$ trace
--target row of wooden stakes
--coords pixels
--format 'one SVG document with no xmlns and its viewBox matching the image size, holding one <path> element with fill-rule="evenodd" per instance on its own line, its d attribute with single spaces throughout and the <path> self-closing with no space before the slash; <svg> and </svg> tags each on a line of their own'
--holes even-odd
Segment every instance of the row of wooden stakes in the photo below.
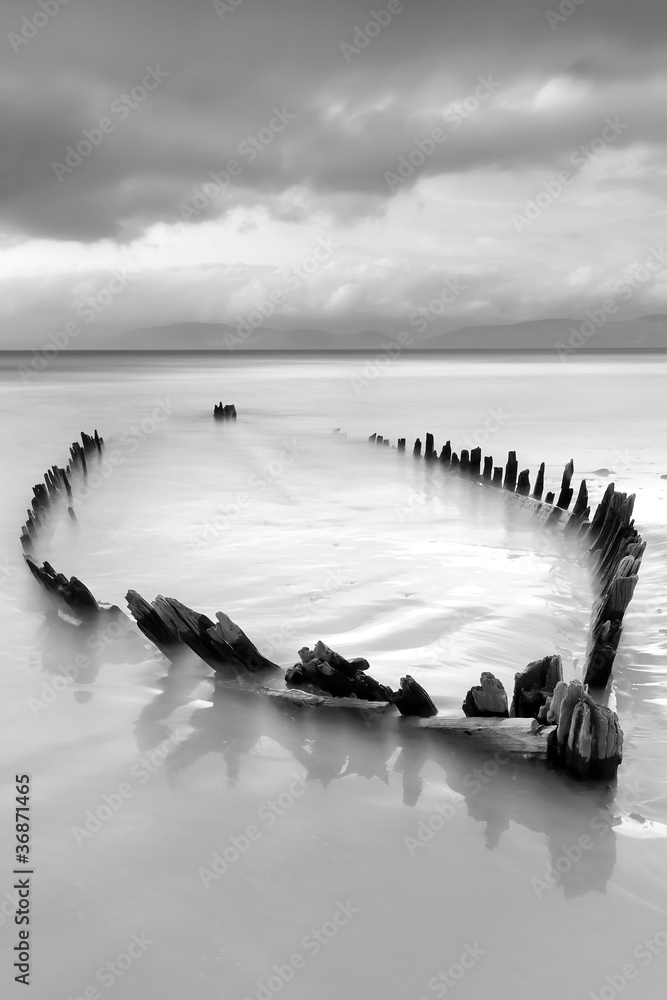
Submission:
<svg viewBox="0 0 667 1000">
<path fill-rule="evenodd" d="M 447 441 L 438 455 L 432 434 L 426 433 L 423 456 L 426 462 L 437 462 L 449 471 L 458 473 L 462 477 L 481 482 L 516 493 L 521 496 L 530 496 L 537 500 L 542 500 L 544 492 L 545 463 L 541 463 L 531 492 L 530 469 L 520 470 L 515 451 L 509 451 L 505 466 L 494 466 L 493 456 L 483 456 L 481 447 L 462 450 L 460 456 L 451 448 L 451 441 Z M 547 492 L 544 502 L 563 510 L 568 510 L 574 493 L 571 483 L 574 472 L 574 464 L 571 459 L 565 466 L 557 499 L 555 492 Z M 589 512 L 586 480 L 582 480 L 573 512 L 576 516 L 587 517 Z M 374 433 L 368 440 L 371 444 L 390 446 L 389 439 Z M 413 457 L 422 458 L 422 441 L 417 437 L 413 449 Z M 406 438 L 399 438 L 396 447 L 399 452 L 406 452 Z"/>
<path fill-rule="evenodd" d="M 632 520 L 635 496 L 616 491 L 614 483 L 610 482 L 591 522 L 586 479 L 580 483 L 576 503 L 563 527 L 566 532 L 575 536 L 583 547 L 589 565 L 595 598 L 588 638 L 583 683 L 593 689 L 604 690 L 610 682 L 613 664 L 622 632 L 623 619 L 638 582 L 638 573 L 646 546 Z M 503 469 L 493 465 L 493 456 L 485 456 L 483 470 L 481 448 L 462 451 L 460 459 L 452 449 L 448 440 L 438 455 L 432 434 L 426 433 L 423 459 L 427 462 L 437 462 L 446 470 L 477 483 L 499 487 L 519 497 L 528 497 L 537 502 L 555 505 L 556 523 L 560 520 L 560 511 L 567 512 L 575 492 L 572 486 L 574 463 L 571 459 L 565 466 L 557 501 L 555 492 L 548 492 L 543 501 L 545 462 L 540 465 L 533 491 L 530 495 L 530 470 L 519 472 L 515 451 L 509 452 L 503 478 Z M 371 444 L 390 445 L 389 439 L 373 433 L 368 440 Z M 415 458 L 422 458 L 422 441 L 418 437 L 412 450 Z M 399 452 L 405 452 L 406 438 L 399 438 L 396 447 Z"/>
<path fill-rule="evenodd" d="M 93 453 L 97 456 L 102 454 L 104 442 L 95 429 L 93 436 L 81 431 L 81 443 L 74 441 L 69 449 L 70 457 L 66 467 L 53 466 L 45 472 L 43 483 L 38 483 L 33 486 L 33 496 L 27 519 L 21 530 L 20 542 L 25 553 L 33 552 L 39 533 L 46 527 L 53 505 L 66 501 L 69 515 L 75 522 L 76 516 L 73 505 L 72 483 L 77 474 L 81 474 L 85 479 L 88 471 L 88 461 Z"/>
</svg>

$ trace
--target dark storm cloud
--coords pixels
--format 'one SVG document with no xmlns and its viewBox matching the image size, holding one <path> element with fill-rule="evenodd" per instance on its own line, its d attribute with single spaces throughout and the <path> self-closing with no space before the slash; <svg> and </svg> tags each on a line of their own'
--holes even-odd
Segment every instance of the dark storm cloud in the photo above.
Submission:
<svg viewBox="0 0 667 1000">
<path fill-rule="evenodd" d="M 597 137 L 608 115 L 627 123 L 614 145 L 663 142 L 665 9 L 661 5 L 617 0 L 547 3 L 476 0 L 458 4 L 421 0 L 392 0 L 394 12 L 387 22 L 387 3 L 239 0 L 217 12 L 210 2 L 72 0 L 57 11 L 56 0 L 44 0 L 49 13 L 35 19 L 41 5 L 12 1 L 3 5 L 0 28 L 5 50 L 0 77 L 0 128 L 2 135 L 1 207 L 3 224 L 12 231 L 70 239 L 131 239 L 153 222 L 203 221 L 242 205 L 262 204 L 285 219 L 304 212 L 278 197 L 296 187 L 331 199 L 336 211 L 361 215 L 377 213 L 394 192 L 385 175 L 442 121 L 443 105 L 473 95 L 481 77 L 499 84 L 470 120 L 444 126 L 448 137 L 402 187 L 428 175 L 484 168 L 523 170 L 539 164 L 556 169 L 567 154 Z M 581 99 L 533 108 L 507 99 L 520 85 L 535 89 L 560 76 L 583 86 Z M 385 23 L 366 44 L 355 28 L 364 29 L 374 9 Z M 218 199 L 195 193 L 214 173 L 224 189 Z M 151 71 L 165 77 L 141 97 L 142 82 Z"/>
</svg>

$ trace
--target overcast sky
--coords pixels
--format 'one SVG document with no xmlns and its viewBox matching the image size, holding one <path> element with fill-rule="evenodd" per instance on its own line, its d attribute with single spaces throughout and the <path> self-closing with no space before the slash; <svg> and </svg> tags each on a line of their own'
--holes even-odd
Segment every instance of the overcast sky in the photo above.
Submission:
<svg viewBox="0 0 667 1000">
<path fill-rule="evenodd" d="M 459 0 L 379 0 L 374 4 L 348 0 L 94 0 L 4 0 L 0 14 L 3 55 L 0 65 L 1 192 L 0 255 L 2 346 L 41 346 L 46 334 L 81 313 L 81 302 L 109 286 L 114 268 L 124 274 L 90 332 L 196 319 L 235 324 L 278 289 L 282 293 L 268 325 L 342 330 L 391 328 L 446 289 L 443 324 L 508 322 L 536 317 L 578 315 L 609 297 L 626 270 L 642 263 L 666 236 L 667 7 L 656 0 Z M 631 314 L 667 311 L 667 271 L 661 270 L 624 306 Z"/>
</svg>

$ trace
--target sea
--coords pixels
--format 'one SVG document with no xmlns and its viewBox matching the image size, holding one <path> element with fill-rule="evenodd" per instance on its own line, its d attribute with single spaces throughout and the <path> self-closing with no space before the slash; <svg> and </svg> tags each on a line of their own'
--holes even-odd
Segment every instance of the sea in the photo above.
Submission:
<svg viewBox="0 0 667 1000">
<path fill-rule="evenodd" d="M 542 1000 L 658 1000 L 666 995 L 667 955 L 667 355 L 409 355 L 377 359 L 364 354 L 62 353 L 36 367 L 30 355 L 0 354 L 2 485 L 0 560 L 2 789 L 0 916 L 4 996 L 49 1000 L 187 1000 L 422 1000 L 426 998 Z M 74 486 L 73 516 L 55 508 L 35 554 L 127 613 L 126 592 L 172 597 L 212 618 L 222 610 L 276 663 L 287 668 L 320 639 L 342 655 L 367 658 L 372 675 L 395 688 L 407 673 L 425 687 L 443 715 L 460 716 L 464 693 L 489 669 L 511 690 L 515 673 L 544 655 L 561 654 L 566 680 L 581 676 L 593 597 L 585 561 L 558 537 L 488 494 L 411 455 L 415 439 L 433 433 L 436 447 L 480 448 L 502 467 L 511 449 L 532 478 L 545 461 L 546 490 L 559 490 L 564 465 L 573 458 L 575 489 L 585 477 L 593 505 L 610 482 L 636 496 L 634 520 L 648 546 L 616 661 L 610 698 L 625 734 L 624 759 L 614 784 L 577 784 L 540 764 L 476 752 L 471 740 L 439 741 L 379 721 L 308 710 L 285 712 L 258 696 L 230 694 L 193 652 L 172 664 L 125 619 L 83 631 L 53 611 L 24 564 L 19 537 L 34 486 L 53 465 L 66 466 L 72 441 L 96 429 L 105 442 L 103 455 Z M 21 902 L 14 812 L 17 782 L 29 789 L 29 907 Z M 30 991 L 17 979 L 22 929 L 29 929 Z M 235 404 L 237 420 L 213 420 L 217 402 Z M 390 446 L 368 444 L 372 433 L 388 438 Z"/>
</svg>

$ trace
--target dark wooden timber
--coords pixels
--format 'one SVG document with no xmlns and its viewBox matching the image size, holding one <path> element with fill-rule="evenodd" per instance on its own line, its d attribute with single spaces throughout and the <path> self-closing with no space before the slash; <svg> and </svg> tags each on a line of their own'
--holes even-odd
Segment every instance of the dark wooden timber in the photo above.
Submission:
<svg viewBox="0 0 667 1000">
<path fill-rule="evenodd" d="M 558 682 L 562 680 L 562 662 L 560 656 L 554 655 L 529 663 L 522 672 L 515 673 L 514 692 L 510 712 L 511 717 L 538 718 L 540 710 L 546 703 L 548 698 L 553 692 Z"/>
<path fill-rule="evenodd" d="M 607 707 L 597 704 L 585 691 L 580 681 L 575 680 L 568 685 L 561 681 L 557 686 L 547 710 L 547 722 L 556 722 L 556 728 L 551 730 L 548 739 L 548 761 L 578 780 L 613 780 L 622 759 L 623 737 L 616 714 Z"/>
<path fill-rule="evenodd" d="M 350 698 L 355 697 L 363 701 L 393 703 L 394 697 L 390 688 L 378 682 L 366 672 L 370 668 L 367 660 L 359 658 L 348 660 L 332 650 L 319 640 L 312 651 L 306 647 L 298 651 L 301 662 L 285 672 L 285 683 L 290 687 L 295 687 L 316 694 L 327 694 L 337 697 Z"/>
<path fill-rule="evenodd" d="M 596 598 L 593 609 L 584 672 L 584 682 L 591 689 L 605 689 L 610 680 L 613 664 L 621 636 L 623 618 L 634 593 L 645 548 L 645 544 L 635 528 L 632 518 L 635 496 L 615 491 L 614 483 L 608 486 L 591 523 L 583 536 L 583 540 L 590 542 L 589 562 Z"/>
<path fill-rule="evenodd" d="M 54 601 L 55 605 L 64 604 L 67 610 L 71 612 L 80 619 L 89 619 L 98 615 L 101 610 L 100 605 L 87 587 L 75 577 L 68 578 L 54 570 L 50 563 L 46 561 L 40 566 L 30 555 L 25 555 L 25 561 L 32 575 Z"/>
<path fill-rule="evenodd" d="M 482 476 L 483 480 L 490 482 L 493 476 L 493 456 L 485 456 L 484 461 L 484 466 Z"/>
<path fill-rule="evenodd" d="M 529 470 L 523 470 L 519 473 L 516 492 L 520 495 L 528 496 L 530 492 L 530 474 Z"/>
<path fill-rule="evenodd" d="M 515 451 L 509 451 L 508 458 L 505 469 L 505 473 L 504 488 L 509 491 L 515 491 L 518 469 L 518 465 Z"/>
<path fill-rule="evenodd" d="M 480 684 L 471 688 L 468 692 L 462 706 L 464 713 L 466 717 L 494 717 L 505 718 L 509 717 L 507 694 L 501 681 L 490 672 L 484 671 L 480 677 Z"/>
<path fill-rule="evenodd" d="M 393 702 L 403 716 L 414 716 L 425 718 L 437 715 L 437 709 L 430 697 L 422 686 L 417 683 L 409 674 L 401 678 L 399 691 L 393 695 Z"/>
<path fill-rule="evenodd" d="M 215 419 L 220 420 L 237 420 L 237 412 L 234 404 L 224 404 L 220 401 L 218 404 L 214 404 L 214 409 L 213 414 Z"/>
<path fill-rule="evenodd" d="M 565 467 L 562 479 L 560 492 L 556 506 L 561 509 L 568 510 L 573 494 L 573 490 L 570 485 L 574 470 L 574 464 L 572 459 Z"/>
</svg>

